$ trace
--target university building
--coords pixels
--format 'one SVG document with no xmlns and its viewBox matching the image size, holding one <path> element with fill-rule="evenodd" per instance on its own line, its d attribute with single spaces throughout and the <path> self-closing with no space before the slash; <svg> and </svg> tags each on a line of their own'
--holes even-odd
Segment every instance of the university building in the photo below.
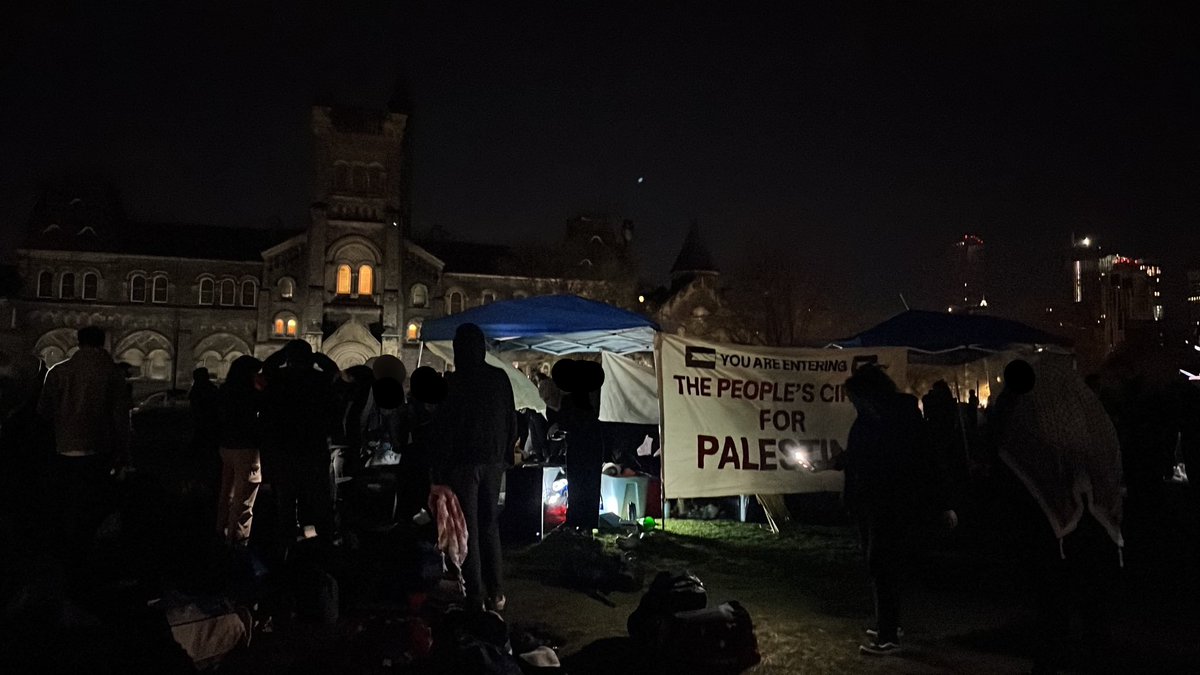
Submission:
<svg viewBox="0 0 1200 675">
<path fill-rule="evenodd" d="M 19 288 L 1 300 L 3 349 L 35 354 L 52 366 L 75 351 L 75 330 L 88 324 L 105 328 L 113 357 L 127 364 L 137 393 L 173 387 L 187 388 L 193 368 L 205 366 L 220 380 L 236 357 L 249 353 L 263 359 L 289 339 L 302 338 L 345 368 L 390 353 L 415 367 L 422 321 L 493 301 L 553 293 L 573 293 L 635 308 L 637 293 L 631 247 L 633 224 L 576 218 L 540 249 L 473 244 L 432 236 L 418 244 L 406 227 L 405 116 L 402 112 L 316 106 L 310 115 L 314 152 L 312 216 L 304 229 L 258 228 L 235 229 L 201 225 L 134 223 L 124 218 L 115 195 L 102 187 L 66 184 L 42 194 L 16 259 Z"/>
</svg>

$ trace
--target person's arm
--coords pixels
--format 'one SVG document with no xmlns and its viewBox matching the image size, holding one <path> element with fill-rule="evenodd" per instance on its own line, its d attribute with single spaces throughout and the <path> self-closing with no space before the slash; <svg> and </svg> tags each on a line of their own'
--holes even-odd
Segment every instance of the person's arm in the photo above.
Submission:
<svg viewBox="0 0 1200 675">
<path fill-rule="evenodd" d="M 58 377 L 53 370 L 47 372 L 39 397 L 36 408 L 36 412 L 39 418 L 52 424 L 55 422 L 56 407 L 59 395 L 58 388 L 59 388 Z"/>
</svg>

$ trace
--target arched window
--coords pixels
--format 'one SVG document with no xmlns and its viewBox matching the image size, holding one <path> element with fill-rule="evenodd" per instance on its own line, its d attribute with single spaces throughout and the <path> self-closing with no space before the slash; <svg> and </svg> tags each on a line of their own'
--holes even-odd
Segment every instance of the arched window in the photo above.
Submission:
<svg viewBox="0 0 1200 675">
<path fill-rule="evenodd" d="M 145 354 L 140 350 L 132 347 L 116 357 L 118 362 L 128 364 L 129 368 L 128 377 L 131 379 L 137 379 L 142 378 L 145 374 L 143 368 L 144 368 Z"/>
<path fill-rule="evenodd" d="M 98 282 L 99 278 L 97 273 L 93 272 L 85 272 L 82 278 L 82 286 L 81 297 L 85 300 L 95 300 L 98 296 Z"/>
<path fill-rule="evenodd" d="M 373 164 L 368 169 L 368 175 L 369 189 L 377 194 L 382 191 L 383 181 L 382 167 Z"/>
<path fill-rule="evenodd" d="M 231 306 L 235 304 L 236 284 L 233 279 L 223 279 L 220 285 L 219 301 L 222 306 Z"/>
<path fill-rule="evenodd" d="M 38 275 L 37 292 L 37 297 L 42 298 L 49 298 L 53 297 L 53 273 L 49 271 L 43 271 Z"/>
<path fill-rule="evenodd" d="M 286 277 L 279 280 L 278 285 L 280 299 L 290 300 L 294 297 L 295 289 L 295 283 L 289 278 Z"/>
<path fill-rule="evenodd" d="M 481 304 L 486 305 L 496 301 L 496 292 L 489 290 L 482 292 L 481 299 Z"/>
<path fill-rule="evenodd" d="M 418 283 L 412 286 L 410 292 L 410 303 L 413 308 L 425 308 L 428 304 L 428 289 L 426 285 Z"/>
<path fill-rule="evenodd" d="M 211 278 L 201 278 L 199 285 L 199 295 L 198 302 L 202 305 L 210 305 L 214 303 L 215 291 L 215 281 Z"/>
<path fill-rule="evenodd" d="M 334 165 L 334 186 L 335 190 L 344 191 L 349 187 L 349 167 L 344 163 L 338 163 Z"/>
<path fill-rule="evenodd" d="M 130 302 L 141 303 L 146 302 L 146 277 L 140 274 L 135 274 L 130 279 Z"/>
<path fill-rule="evenodd" d="M 257 292 L 256 283 L 252 280 L 243 280 L 241 288 L 241 305 L 243 306 L 252 307 L 256 305 L 256 296 Z"/>
<path fill-rule="evenodd" d="M 298 330 L 298 322 L 294 314 L 286 312 L 276 315 L 274 320 L 272 330 L 273 337 L 296 337 Z"/>
<path fill-rule="evenodd" d="M 352 286 L 351 281 L 352 274 L 350 265 L 342 264 L 337 267 L 336 280 L 336 294 L 341 295 L 350 295 Z"/>
<path fill-rule="evenodd" d="M 164 350 L 160 349 L 156 349 L 147 354 L 143 368 L 143 372 L 148 379 L 162 381 L 170 379 L 171 367 L 171 359 L 168 353 Z"/>
<path fill-rule="evenodd" d="M 369 180 L 366 167 L 362 165 L 357 165 L 353 167 L 353 186 L 356 191 L 368 191 L 370 188 Z"/>
<path fill-rule="evenodd" d="M 71 299 L 75 297 L 75 274 L 70 272 L 64 272 L 60 278 L 60 288 L 59 297 L 63 299 Z"/>
<path fill-rule="evenodd" d="M 358 295 L 363 296 L 370 296 L 373 292 L 373 269 L 370 265 L 364 264 L 359 267 L 358 274 Z"/>
<path fill-rule="evenodd" d="M 514 299 L 523 299 L 529 297 L 529 293 L 523 290 L 515 291 L 513 295 Z"/>
<path fill-rule="evenodd" d="M 157 303 L 166 303 L 168 298 L 168 281 L 166 275 L 158 275 L 153 278 L 152 295 L 152 302 Z"/>
<path fill-rule="evenodd" d="M 447 297 L 447 314 L 455 314 L 463 311 L 465 303 L 465 295 L 460 291 L 455 290 L 449 293 Z"/>
<path fill-rule="evenodd" d="M 422 319 L 414 319 L 408 323 L 406 331 L 406 340 L 409 342 L 416 342 L 420 340 L 420 336 L 422 324 Z"/>
</svg>

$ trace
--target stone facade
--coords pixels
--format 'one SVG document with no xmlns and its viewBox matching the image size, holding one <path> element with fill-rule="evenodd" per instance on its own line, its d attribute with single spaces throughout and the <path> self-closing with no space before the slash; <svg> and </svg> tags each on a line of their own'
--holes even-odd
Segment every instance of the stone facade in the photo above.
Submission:
<svg viewBox="0 0 1200 675">
<path fill-rule="evenodd" d="M 533 256 L 509 248 L 441 241 L 423 245 L 411 240 L 401 219 L 407 208 L 403 185 L 405 115 L 397 112 L 313 107 L 311 129 L 314 143 L 313 202 L 310 221 L 303 230 L 241 229 L 127 222 L 92 190 L 62 190 L 39 201 L 16 263 L 22 287 L 6 300 L 5 344 L 35 354 L 51 365 L 73 354 L 76 329 L 85 325 L 105 327 L 113 357 L 128 364 L 137 394 L 171 387 L 187 388 L 194 367 L 205 366 L 220 379 L 237 356 L 251 353 L 263 359 L 289 339 L 302 338 L 345 368 L 385 353 L 400 356 L 412 368 L 416 365 L 422 321 L 494 301 L 569 291 L 607 301 L 613 293 L 626 294 L 619 279 L 633 280 L 632 270 L 622 275 L 619 266 L 629 260 L 630 225 L 621 233 L 600 223 L 571 222 L 561 245 Z"/>
</svg>

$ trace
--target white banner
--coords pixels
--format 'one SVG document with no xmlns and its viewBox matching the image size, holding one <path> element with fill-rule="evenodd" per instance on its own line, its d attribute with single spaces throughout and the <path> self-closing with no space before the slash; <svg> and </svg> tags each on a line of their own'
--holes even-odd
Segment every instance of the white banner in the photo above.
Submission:
<svg viewBox="0 0 1200 675">
<path fill-rule="evenodd" d="M 797 465 L 801 460 L 821 469 L 844 449 L 848 432 L 857 414 L 841 386 L 855 369 L 869 363 L 879 364 L 902 388 L 906 380 L 906 351 L 902 348 L 858 349 L 798 349 L 727 345 L 662 334 L 656 340 L 656 364 L 661 395 L 662 421 L 663 490 L 669 498 L 840 491 L 843 485 L 841 471 L 810 471 Z"/>
</svg>

